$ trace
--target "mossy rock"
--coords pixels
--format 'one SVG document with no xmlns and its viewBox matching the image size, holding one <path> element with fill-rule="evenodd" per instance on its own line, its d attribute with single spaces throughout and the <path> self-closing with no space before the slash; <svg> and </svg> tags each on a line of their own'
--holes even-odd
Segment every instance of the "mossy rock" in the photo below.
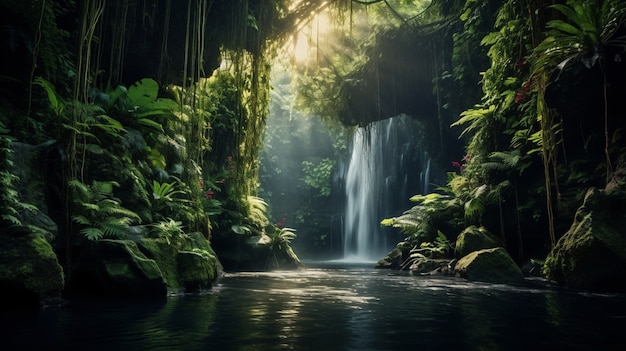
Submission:
<svg viewBox="0 0 626 351">
<path fill-rule="evenodd" d="M 436 259 L 428 258 L 424 257 L 416 260 L 412 263 L 410 267 L 410 271 L 415 274 L 426 275 L 444 275 L 449 274 L 450 259 L 442 259 L 440 258 Z"/>
<path fill-rule="evenodd" d="M 455 246 L 455 257 L 459 258 L 467 255 L 472 252 L 483 249 L 495 248 L 502 246 L 500 240 L 489 232 L 485 227 L 470 226 L 464 229 L 457 238 Z"/>
<path fill-rule="evenodd" d="M 499 283 L 511 283 L 523 281 L 524 277 L 522 272 L 504 248 L 498 247 L 499 248 L 484 249 L 472 252 L 458 260 L 454 268 L 456 275 L 469 280 Z"/>
<path fill-rule="evenodd" d="M 176 244 L 168 243 L 166 239 L 162 238 L 143 238 L 137 242 L 138 247 L 148 258 L 153 259 L 160 268 L 169 290 L 177 291 L 181 290 L 192 291 L 199 289 L 203 289 L 210 288 L 215 280 L 224 272 L 221 264 L 210 244 L 199 232 L 186 234 L 185 239 Z"/>
<path fill-rule="evenodd" d="M 134 241 L 126 240 L 116 240 L 104 239 L 89 244 L 79 256 L 72 272 L 72 278 L 68 284 L 68 294 L 73 295 L 90 295 L 110 297 L 165 297 L 167 293 L 167 286 L 160 269 L 155 261 L 146 257 L 139 249 Z"/>
<path fill-rule="evenodd" d="M 206 251 L 197 250 L 195 251 L 180 251 L 177 253 L 178 273 L 179 271 L 178 277 L 180 282 L 186 291 L 195 291 L 210 288 L 217 275 L 216 258 Z"/>
<path fill-rule="evenodd" d="M 390 251 L 385 257 L 381 259 L 376 263 L 375 268 L 400 269 L 405 257 L 407 257 L 410 250 L 410 247 L 403 242 L 397 244 L 395 248 Z"/>
<path fill-rule="evenodd" d="M 169 244 L 165 238 L 144 238 L 137 241 L 137 245 L 140 250 L 146 257 L 155 261 L 158 266 L 167 285 L 169 290 L 177 290 L 182 288 L 178 280 L 178 268 L 176 260 L 177 248 Z"/>
<path fill-rule="evenodd" d="M 0 291 L 0 310 L 7 307 L 16 308 L 38 308 L 41 304 L 52 303 L 59 300 L 64 287 L 64 273 L 52 248 L 39 229 L 31 226 L 20 226 L 11 228 L 0 233 Z"/>
<path fill-rule="evenodd" d="M 567 287 L 586 290 L 604 292 L 626 292 L 626 231 L 626 217 L 624 211 L 626 207 L 626 197 L 624 193 L 619 191 L 607 192 L 593 188 L 588 190 L 583 204 L 576 213 L 575 218 L 570 228 L 558 241 L 545 260 L 543 271 L 545 277 Z"/>
</svg>

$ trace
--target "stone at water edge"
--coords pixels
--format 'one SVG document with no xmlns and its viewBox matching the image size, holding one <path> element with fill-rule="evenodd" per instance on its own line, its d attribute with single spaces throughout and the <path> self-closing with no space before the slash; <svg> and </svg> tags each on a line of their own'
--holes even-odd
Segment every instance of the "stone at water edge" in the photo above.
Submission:
<svg viewBox="0 0 626 351">
<path fill-rule="evenodd" d="M 459 235 L 456 240 L 455 249 L 455 257 L 460 258 L 474 251 L 493 248 L 502 246 L 500 239 L 491 234 L 485 227 L 479 227 L 472 225 L 472 226 L 465 228 Z"/>
<path fill-rule="evenodd" d="M 456 275 L 472 281 L 478 281 L 498 283 L 512 283 L 524 281 L 523 273 L 504 248 L 498 247 L 490 249 L 484 249 L 472 252 L 460 259 L 456 264 L 454 268 Z"/>
<path fill-rule="evenodd" d="M 165 297 L 167 293 L 167 286 L 161 271 L 155 261 L 146 257 L 139 249 L 134 241 L 126 240 L 119 240 L 104 239 L 97 241 L 91 242 L 76 261 L 71 280 L 68 284 L 68 289 L 71 294 L 84 295 L 92 295 L 110 297 Z"/>
<path fill-rule="evenodd" d="M 626 224 L 624 192 L 615 191 L 609 192 L 592 188 L 587 191 L 583 204 L 577 211 L 573 222 L 570 228 L 559 240 L 546 259 L 543 269 L 545 277 L 562 285 L 571 288 L 602 292 L 626 292 L 626 234 L 624 230 Z"/>
<path fill-rule="evenodd" d="M 64 273 L 52 248 L 41 233 L 41 229 L 29 226 L 21 226 L 13 229 L 11 233 L 5 231 L 0 234 L 0 310 L 7 308 L 39 308 L 41 304 L 56 303 L 60 300 L 64 285 Z"/>
</svg>

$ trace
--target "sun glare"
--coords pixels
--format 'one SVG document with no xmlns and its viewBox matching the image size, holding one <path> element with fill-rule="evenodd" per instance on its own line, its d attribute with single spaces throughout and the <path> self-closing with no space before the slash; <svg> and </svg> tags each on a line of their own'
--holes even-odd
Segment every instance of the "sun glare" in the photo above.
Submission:
<svg viewBox="0 0 626 351">
<path fill-rule="evenodd" d="M 315 15 L 308 24 L 293 34 L 290 45 L 291 45 L 291 54 L 296 63 L 301 64 L 305 63 L 310 60 L 314 59 L 320 43 L 328 32 L 333 28 L 329 17 L 327 11 L 324 11 Z"/>
</svg>

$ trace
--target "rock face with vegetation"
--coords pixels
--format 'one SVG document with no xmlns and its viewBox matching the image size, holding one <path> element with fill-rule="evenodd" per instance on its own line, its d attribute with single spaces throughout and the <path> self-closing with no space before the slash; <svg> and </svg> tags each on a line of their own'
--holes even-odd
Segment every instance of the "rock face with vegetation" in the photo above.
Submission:
<svg viewBox="0 0 626 351">
<path fill-rule="evenodd" d="M 456 264 L 454 270 L 457 275 L 468 280 L 499 283 L 512 283 L 521 282 L 524 278 L 523 273 L 504 248 L 498 247 L 499 248 L 485 249 L 475 251 L 461 258 Z"/>
<path fill-rule="evenodd" d="M 577 211 L 573 222 L 570 228 L 559 240 L 546 259 L 544 267 L 544 273 L 547 278 L 569 287 L 594 291 L 626 291 L 626 194 L 619 190 L 608 191 L 591 188 L 586 194 L 583 205 Z"/>
<path fill-rule="evenodd" d="M 148 258 L 141 252 L 133 241 L 127 240 L 118 240 L 104 239 L 89 244 L 78 257 L 75 263 L 71 278 L 68 284 L 68 295 L 91 296 L 142 297 L 165 297 L 167 292 L 167 286 L 160 268 L 154 260 Z"/>
<path fill-rule="evenodd" d="M 40 229 L 30 226 L 21 226 L 1 231 L 0 240 L 0 309 L 20 307 L 38 308 L 40 304 L 59 303 L 64 287 L 64 274 L 55 253 Z"/>
</svg>

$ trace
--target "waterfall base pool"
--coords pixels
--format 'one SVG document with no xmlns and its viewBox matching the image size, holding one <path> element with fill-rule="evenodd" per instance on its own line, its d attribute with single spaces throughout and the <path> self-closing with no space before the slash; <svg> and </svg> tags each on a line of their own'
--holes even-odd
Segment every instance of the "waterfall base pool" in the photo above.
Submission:
<svg viewBox="0 0 626 351">
<path fill-rule="evenodd" d="M 297 271 L 255 272 L 226 274 L 214 289 L 204 294 L 169 297 L 161 301 L 73 301 L 62 307 L 48 307 L 34 313 L 0 312 L 0 348 L 5 351 L 29 349 L 104 350 L 351 350 L 621 350 L 626 342 L 626 300 L 624 294 L 596 294 L 545 287 L 532 283 L 522 286 L 468 282 L 458 278 L 413 276 L 405 272 L 381 270 L 350 264 L 325 264 Z"/>
</svg>

